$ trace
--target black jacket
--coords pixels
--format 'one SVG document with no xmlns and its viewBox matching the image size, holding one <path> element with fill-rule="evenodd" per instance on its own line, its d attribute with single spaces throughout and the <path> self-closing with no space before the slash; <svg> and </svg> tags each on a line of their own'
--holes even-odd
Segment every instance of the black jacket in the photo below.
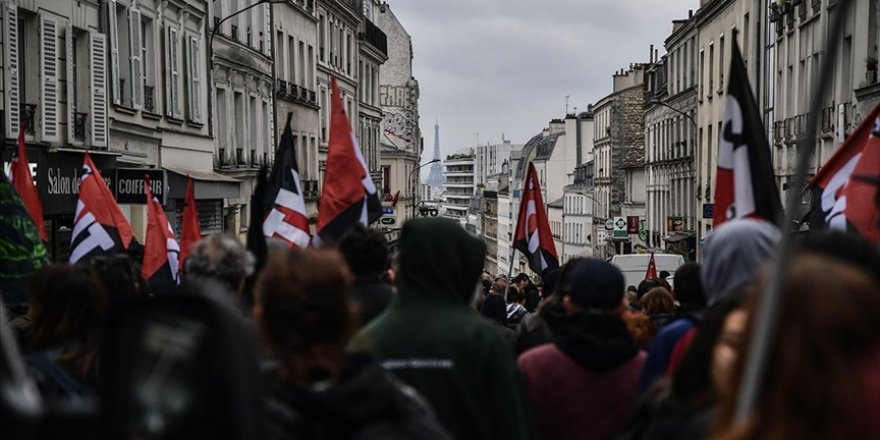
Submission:
<svg viewBox="0 0 880 440">
<path fill-rule="evenodd" d="M 373 280 L 364 278 L 357 278 L 353 284 L 351 290 L 352 298 L 358 306 L 358 317 L 360 326 L 364 326 L 371 321 L 385 310 L 391 301 L 393 296 L 393 289 L 391 285 L 381 280 L 377 279 Z"/>
<path fill-rule="evenodd" d="M 307 389 L 278 379 L 275 370 L 268 370 L 264 375 L 267 440 L 335 440 L 410 439 L 447 440 L 451 439 L 435 419 L 432 412 L 415 392 L 395 380 L 369 356 L 364 354 L 352 354 L 347 357 L 342 378 L 339 383 L 329 385 L 325 382 L 317 382 Z"/>
</svg>

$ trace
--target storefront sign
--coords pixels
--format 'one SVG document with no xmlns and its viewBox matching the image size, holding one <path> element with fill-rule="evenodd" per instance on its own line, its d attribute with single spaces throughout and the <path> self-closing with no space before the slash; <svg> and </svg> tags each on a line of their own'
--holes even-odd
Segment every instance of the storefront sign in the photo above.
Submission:
<svg viewBox="0 0 880 440">
<path fill-rule="evenodd" d="M 628 238 L 627 227 L 627 223 L 624 217 L 614 217 L 614 221 L 613 238 Z"/>
<path fill-rule="evenodd" d="M 639 216 L 627 216 L 627 234 L 638 234 L 639 230 Z"/>
<path fill-rule="evenodd" d="M 83 161 L 83 154 L 76 152 L 54 152 L 29 158 L 37 161 L 36 176 L 36 183 L 43 206 L 44 215 L 74 215 L 78 196 L 79 184 Z M 93 154 L 92 159 L 110 188 L 114 187 L 116 156 Z"/>
<path fill-rule="evenodd" d="M 683 217 L 677 216 L 669 216 L 667 219 L 667 230 L 669 233 L 678 232 L 684 232 L 684 221 Z"/>
<path fill-rule="evenodd" d="M 146 204 L 145 183 L 145 175 L 149 176 L 151 183 L 151 188 L 154 196 L 164 205 L 166 193 L 166 175 L 164 170 L 137 168 L 120 168 L 116 170 L 116 179 L 112 189 L 119 204 Z"/>
</svg>

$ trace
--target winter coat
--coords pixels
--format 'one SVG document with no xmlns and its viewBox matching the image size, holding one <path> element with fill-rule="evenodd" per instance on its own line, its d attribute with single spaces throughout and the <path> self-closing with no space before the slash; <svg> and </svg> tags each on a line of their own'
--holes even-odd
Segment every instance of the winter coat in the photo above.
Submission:
<svg viewBox="0 0 880 440">
<path fill-rule="evenodd" d="M 489 321 L 473 313 L 469 306 L 483 265 L 486 244 L 468 233 L 455 222 L 443 219 L 415 219 L 406 223 L 401 236 L 397 294 L 386 311 L 360 332 L 354 344 L 372 349 L 387 370 L 419 392 L 433 407 L 441 423 L 457 440 L 498 439 L 513 440 L 532 438 L 523 392 L 512 356 L 506 343 Z"/>
<path fill-rule="evenodd" d="M 528 312 L 525 307 L 520 304 L 516 303 L 512 303 L 507 305 L 506 309 L 507 317 L 507 326 L 514 330 L 518 325 L 527 314 Z"/>
<path fill-rule="evenodd" d="M 555 342 L 532 349 L 520 356 L 518 364 L 526 380 L 540 438 L 547 440 L 560 440 L 573 439 L 584 440 L 613 438 L 620 433 L 632 416 L 636 406 L 638 393 L 637 382 L 645 359 L 619 316 L 608 314 L 583 313 L 569 317 L 558 329 Z"/>
<path fill-rule="evenodd" d="M 671 395 L 670 380 L 662 379 L 645 393 L 640 402 L 635 414 L 618 440 L 700 440 L 705 439 L 715 411 L 711 405 L 690 405 L 680 402 Z"/>
<path fill-rule="evenodd" d="M 695 327 L 697 320 L 694 316 L 685 314 L 679 316 L 661 329 L 650 346 L 647 355 L 645 366 L 642 372 L 639 385 L 640 391 L 645 391 L 658 379 L 665 376 L 668 370 L 671 356 L 676 345 L 689 330 Z"/>
<path fill-rule="evenodd" d="M 412 390 L 405 387 L 377 364 L 369 355 L 353 354 L 346 358 L 342 379 L 337 383 L 318 382 L 309 387 L 302 387 L 278 378 L 276 371 L 271 370 L 264 373 L 264 402 L 266 421 L 267 440 L 350 440 L 411 439 L 452 440 L 436 420 L 430 409 Z"/>
<path fill-rule="evenodd" d="M 353 283 L 351 290 L 352 299 L 358 305 L 359 317 L 359 322 L 361 326 L 366 325 L 386 309 L 393 296 L 393 289 L 391 285 L 380 280 L 372 280 L 360 278 Z"/>
<path fill-rule="evenodd" d="M 513 340 L 513 346 L 514 354 L 517 356 L 532 348 L 551 342 L 552 342 L 554 330 L 559 322 L 565 318 L 565 310 L 563 305 L 558 302 L 553 302 L 549 303 L 545 302 L 539 308 L 537 312 L 526 315 L 516 328 Z"/>
</svg>

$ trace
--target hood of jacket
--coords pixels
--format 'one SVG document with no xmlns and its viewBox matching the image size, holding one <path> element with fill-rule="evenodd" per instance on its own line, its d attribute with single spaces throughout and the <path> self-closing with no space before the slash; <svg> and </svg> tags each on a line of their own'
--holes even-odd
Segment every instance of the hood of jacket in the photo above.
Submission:
<svg viewBox="0 0 880 440">
<path fill-rule="evenodd" d="M 447 301 L 466 306 L 473 296 L 484 262 L 486 246 L 482 240 L 464 230 L 457 222 L 449 219 L 436 219 L 418 218 L 409 221 L 404 225 L 400 239 L 399 266 L 397 277 L 398 296 L 401 302 L 417 298 Z"/>
<path fill-rule="evenodd" d="M 599 312 L 581 312 L 561 319 L 555 330 L 555 343 L 560 350 L 585 368 L 595 371 L 605 371 L 623 364 L 638 354 L 639 348 L 621 317 L 611 313 Z"/>
<path fill-rule="evenodd" d="M 731 290 L 754 280 L 759 273 L 761 265 L 772 257 L 781 238 L 780 230 L 771 223 L 762 220 L 748 219 L 739 219 L 726 222 L 706 237 L 703 249 L 703 259 L 700 269 L 701 279 L 709 307 Z"/>
</svg>

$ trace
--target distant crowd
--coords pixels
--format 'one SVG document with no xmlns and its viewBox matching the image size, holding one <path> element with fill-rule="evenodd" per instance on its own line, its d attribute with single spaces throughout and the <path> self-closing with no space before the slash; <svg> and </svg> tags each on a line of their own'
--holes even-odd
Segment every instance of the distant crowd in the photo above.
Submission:
<svg viewBox="0 0 880 440">
<path fill-rule="evenodd" d="M 775 323 L 758 405 L 744 421 L 734 416 L 748 348 L 756 339 L 754 321 L 770 278 L 770 262 L 777 258 L 781 232 L 769 222 L 733 219 L 711 233 L 702 246 L 701 264 L 689 263 L 629 287 L 617 267 L 596 258 L 576 258 L 540 275 L 484 273 L 486 244 L 450 220 L 417 218 L 404 225 L 397 253 L 392 253 L 381 231 L 357 226 L 333 246 L 298 251 L 270 239 L 265 263 L 258 261 L 239 240 L 223 235 L 210 235 L 197 244 L 185 262 L 184 283 L 220 282 L 239 311 L 241 332 L 253 333 L 260 351 L 262 412 L 267 439 L 756 439 L 880 439 L 880 256 L 858 236 L 824 232 L 799 238 L 780 290 L 781 309 Z M 25 357 L 29 374 L 45 399 L 62 402 L 100 393 L 105 324 L 123 302 L 152 295 L 138 275 L 138 262 L 125 255 L 99 257 L 75 265 L 54 264 L 41 268 L 30 278 L 27 304 L 7 304 L 8 322 Z"/>
</svg>

